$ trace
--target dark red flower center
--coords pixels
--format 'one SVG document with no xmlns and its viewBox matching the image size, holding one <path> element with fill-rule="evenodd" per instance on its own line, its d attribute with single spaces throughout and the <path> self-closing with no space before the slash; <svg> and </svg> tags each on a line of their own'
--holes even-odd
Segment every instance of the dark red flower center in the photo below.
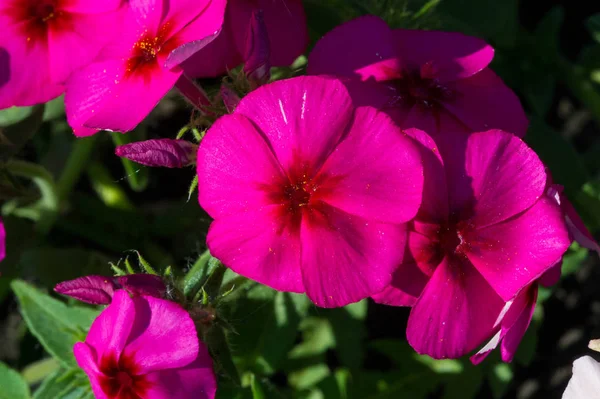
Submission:
<svg viewBox="0 0 600 399">
<path fill-rule="evenodd" d="M 434 107 L 443 102 L 447 102 L 452 100 L 455 94 L 452 90 L 440 83 L 436 77 L 437 73 L 431 63 L 427 63 L 418 68 L 406 68 L 402 71 L 401 77 L 388 81 L 390 87 L 394 92 L 390 105 L 394 105 L 401 103 L 408 106 L 421 105 L 428 107 Z"/>
<path fill-rule="evenodd" d="M 144 375 L 138 375 L 135 363 L 132 359 L 123 354 L 117 362 L 116 356 L 113 355 L 109 356 L 104 356 L 99 364 L 99 368 L 103 375 L 98 379 L 102 390 L 110 399 L 143 399 L 150 385 Z"/>
<path fill-rule="evenodd" d="M 161 28 L 158 34 L 154 35 L 147 34 L 143 36 L 133 45 L 126 67 L 125 78 L 134 75 L 141 76 L 148 81 L 150 80 L 153 72 L 156 68 L 162 68 L 158 61 L 159 56 L 165 57 L 177 47 L 179 43 L 175 38 L 169 38 L 170 28 L 170 24 L 166 23 Z"/>
<path fill-rule="evenodd" d="M 307 180 L 305 175 L 305 178 L 300 180 L 301 181 L 292 182 L 284 186 L 283 190 L 284 194 L 282 194 L 286 197 L 289 204 L 289 209 L 293 214 L 299 211 L 301 207 L 309 205 L 310 200 L 311 196 L 311 192 L 313 189 L 309 180 Z"/>
<path fill-rule="evenodd" d="M 466 226 L 462 221 L 456 224 L 452 223 L 440 226 L 438 234 L 439 245 L 443 254 L 448 255 L 457 255 L 464 256 L 469 246 L 467 239 L 467 230 Z"/>
<path fill-rule="evenodd" d="M 39 44 L 37 43 L 46 44 L 49 30 L 51 30 L 56 33 L 64 32 L 72 30 L 71 19 L 71 14 L 61 10 L 61 0 L 8 0 L 8 4 L 3 9 L 5 14 L 18 28 L 19 32 L 26 40 L 29 45 Z"/>
</svg>

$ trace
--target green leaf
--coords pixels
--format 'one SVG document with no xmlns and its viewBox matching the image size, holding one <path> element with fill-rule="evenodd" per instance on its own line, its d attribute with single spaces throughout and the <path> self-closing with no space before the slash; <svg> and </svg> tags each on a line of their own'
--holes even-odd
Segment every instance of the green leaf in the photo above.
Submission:
<svg viewBox="0 0 600 399">
<path fill-rule="evenodd" d="M 10 368 L 0 361 L 0 399 L 26 399 L 30 398 L 30 393 L 27 384 L 18 372 Z"/>
<path fill-rule="evenodd" d="M 488 376 L 489 381 L 491 389 L 495 399 L 501 399 L 504 395 L 513 377 L 513 373 L 511 368 L 509 364 L 503 363 L 498 363 L 493 367 L 492 371 Z"/>
<path fill-rule="evenodd" d="M 471 366 L 460 374 L 449 380 L 445 387 L 443 399 L 471 399 L 476 397 L 480 390 L 484 380 L 483 378 L 483 374 L 480 368 Z"/>
<path fill-rule="evenodd" d="M 253 399 L 266 399 L 265 392 L 260 381 L 258 380 L 254 374 L 252 374 L 251 377 L 251 388 Z"/>
<path fill-rule="evenodd" d="M 288 377 L 289 382 L 291 386 L 298 390 L 308 389 L 312 387 L 327 377 L 331 374 L 329 367 L 325 364 L 316 364 L 301 370 L 290 373 Z"/>
<path fill-rule="evenodd" d="M 34 393 L 33 399 L 81 399 L 94 398 L 88 379 L 81 369 L 64 369 L 58 370 L 43 381 L 39 388 Z"/>
<path fill-rule="evenodd" d="M 37 384 L 49 375 L 57 370 L 60 366 L 59 362 L 53 358 L 46 358 L 33 363 L 28 365 L 25 369 L 22 370 L 22 375 L 25 380 L 30 385 Z"/>
<path fill-rule="evenodd" d="M 591 16 L 587 19 L 586 24 L 587 29 L 595 40 L 600 43 L 600 13 Z"/>
<path fill-rule="evenodd" d="M 45 105 L 41 104 L 26 110 L 26 111 L 21 108 L 13 108 L 6 110 L 0 112 L 0 126 L 5 125 L 5 129 L 0 129 L 0 157 L 6 157 L 18 153 L 39 129 L 43 121 Z"/>
<path fill-rule="evenodd" d="M 41 292 L 32 286 L 20 280 L 15 280 L 10 284 L 18 299 L 23 317 L 30 331 L 40 342 L 46 351 L 67 367 L 73 367 L 77 366 L 72 350 L 74 344 L 84 339 L 85 334 L 92 322 L 98 316 L 98 311 L 87 308 L 77 307 L 68 307 L 63 303 Z"/>
<path fill-rule="evenodd" d="M 366 327 L 364 322 L 367 312 L 367 299 L 341 308 L 320 311 L 321 314 L 326 316 L 330 322 L 335 336 L 336 352 L 341 364 L 346 367 L 352 369 L 356 369 L 360 367 L 364 359 L 364 344 L 367 334 Z"/>
</svg>

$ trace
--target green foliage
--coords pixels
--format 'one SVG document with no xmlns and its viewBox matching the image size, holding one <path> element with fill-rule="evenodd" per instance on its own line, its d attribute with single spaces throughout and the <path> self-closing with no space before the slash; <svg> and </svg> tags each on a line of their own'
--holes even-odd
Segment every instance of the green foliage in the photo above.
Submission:
<svg viewBox="0 0 600 399">
<path fill-rule="evenodd" d="M 0 399 L 30 399 L 30 394 L 28 386 L 19 373 L 11 369 L 6 365 L 0 361 Z"/>
</svg>

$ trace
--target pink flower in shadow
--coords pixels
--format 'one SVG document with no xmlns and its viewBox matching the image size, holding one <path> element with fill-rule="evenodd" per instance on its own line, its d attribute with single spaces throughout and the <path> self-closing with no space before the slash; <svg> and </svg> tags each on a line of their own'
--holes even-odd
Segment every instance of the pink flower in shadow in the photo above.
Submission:
<svg viewBox="0 0 600 399">
<path fill-rule="evenodd" d="M 95 396 L 99 399 L 139 399 L 143 398 L 208 399 L 214 398 L 216 390 L 216 381 L 212 366 L 212 360 L 205 345 L 199 341 L 194 323 L 188 313 L 178 305 L 169 301 L 147 296 L 130 297 L 126 291 L 119 290 L 114 293 L 113 301 L 98 317 L 93 323 L 85 341 L 75 344 L 74 349 L 75 358 L 80 366 L 88 376 Z"/>
</svg>

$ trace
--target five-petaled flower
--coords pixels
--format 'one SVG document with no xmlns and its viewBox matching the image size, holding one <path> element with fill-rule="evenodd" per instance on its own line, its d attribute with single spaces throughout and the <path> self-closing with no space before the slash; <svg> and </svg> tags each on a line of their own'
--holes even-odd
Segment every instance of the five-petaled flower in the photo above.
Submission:
<svg viewBox="0 0 600 399">
<path fill-rule="evenodd" d="M 15 106 L 24 106 L 45 102 L 60 95 L 64 90 L 64 82 L 73 72 L 91 62 L 119 26 L 118 10 L 123 0 L 5 0 L 0 3 L 0 24 L 2 31 L 0 39 L 0 87 L 5 80 L 0 95 L 0 109 Z"/>
<path fill-rule="evenodd" d="M 319 306 L 329 307 L 346 305 L 378 292 L 391 282 L 391 274 L 403 256 L 405 236 L 404 223 L 414 217 L 420 204 L 423 181 L 423 170 L 417 146 L 386 115 L 370 107 L 354 108 L 344 85 L 337 80 L 319 77 L 299 77 L 263 86 L 242 99 L 233 114 L 222 117 L 210 128 L 200 145 L 197 159 L 200 205 L 215 219 L 209 230 L 207 244 L 212 254 L 240 274 L 282 291 L 304 292 Z"/>
<path fill-rule="evenodd" d="M 408 322 L 407 339 L 416 350 L 436 358 L 457 358 L 473 350 L 494 333 L 498 327 L 497 323 L 506 304 L 558 262 L 571 243 L 560 207 L 545 195 L 547 177 L 544 166 L 535 153 L 514 135 L 498 130 L 469 134 L 439 134 L 435 142 L 421 130 L 409 129 L 408 133 L 421 141 L 425 170 L 425 183 L 423 204 L 409 230 L 407 257 L 397 270 L 391 286 L 374 297 L 377 302 L 395 305 L 413 306 Z M 515 307 L 516 317 L 521 311 Z"/>
<path fill-rule="evenodd" d="M 94 394 L 99 399 L 139 399 L 143 398 L 172 399 L 189 399 L 193 398 L 210 399 L 215 398 L 216 382 L 212 367 L 212 360 L 205 345 L 199 341 L 194 323 L 189 314 L 177 304 L 169 301 L 148 296 L 138 296 L 131 299 L 125 290 L 117 290 L 114 295 L 112 302 L 97 318 L 92 325 L 85 341 L 75 344 L 74 351 L 75 357 L 79 365 L 89 377 Z"/>
<path fill-rule="evenodd" d="M 153 0 L 149 1 L 129 0 L 129 10 L 124 21 L 125 28 L 118 39 L 111 42 L 90 65 L 73 75 L 67 84 L 65 102 L 68 121 L 77 136 L 93 135 L 98 129 L 126 132 L 137 126 L 182 76 L 183 70 L 176 64 L 182 62 L 207 41 L 217 36 L 223 21 L 226 0 Z"/>
<path fill-rule="evenodd" d="M 517 96 L 487 67 L 494 55 L 494 49 L 479 39 L 458 33 L 420 30 L 390 29 L 382 19 L 372 16 L 365 16 L 349 22 L 336 28 L 324 36 L 315 46 L 309 57 L 307 73 L 333 75 L 347 78 L 346 83 L 356 104 L 372 105 L 387 112 L 404 128 L 419 128 L 432 135 L 445 128 L 444 122 L 449 116 L 460 121 L 464 129 L 474 132 L 492 129 L 502 129 L 522 137 L 525 133 L 528 123 Z M 440 119 L 441 114 L 447 117 Z"/>
</svg>

